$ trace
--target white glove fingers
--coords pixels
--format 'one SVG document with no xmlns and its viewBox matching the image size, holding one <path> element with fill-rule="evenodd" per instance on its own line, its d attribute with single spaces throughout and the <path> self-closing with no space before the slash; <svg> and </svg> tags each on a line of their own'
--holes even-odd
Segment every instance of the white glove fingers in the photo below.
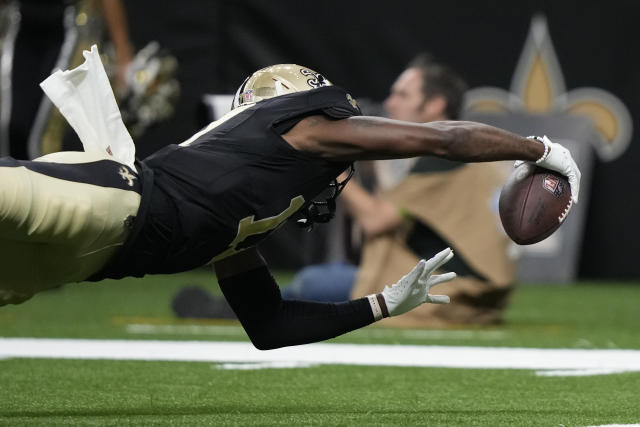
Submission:
<svg viewBox="0 0 640 427">
<path fill-rule="evenodd" d="M 578 203 L 579 193 L 579 185 L 581 177 L 581 173 L 578 168 L 576 163 L 572 160 L 573 169 L 574 173 L 568 176 L 568 178 L 571 189 L 572 197 L 574 203 Z"/>
<path fill-rule="evenodd" d="M 423 258 L 413 267 L 413 269 L 402 277 L 398 283 L 403 282 L 408 282 L 406 281 L 412 282 L 416 280 L 418 278 L 423 274 L 425 268 L 426 262 Z"/>
<path fill-rule="evenodd" d="M 568 149 L 560 144 L 551 142 L 548 137 L 544 136 L 543 139 L 544 144 L 550 149 L 545 159 L 540 162 L 540 166 L 556 171 L 566 176 L 569 182 L 571 189 L 572 202 L 577 203 L 579 198 L 579 194 L 581 174 L 579 169 L 576 163 Z"/>
<path fill-rule="evenodd" d="M 444 260 L 438 267 L 440 267 L 445 264 L 449 261 L 454 257 L 454 253 L 452 249 L 450 252 Z"/>
<path fill-rule="evenodd" d="M 410 275 L 414 278 L 417 278 L 421 276 L 426 268 L 426 265 L 427 261 L 423 259 L 421 259 L 418 263 L 412 270 L 409 274 Z"/>
<path fill-rule="evenodd" d="M 428 302 L 435 304 L 449 304 L 450 302 L 450 297 L 446 295 L 430 295 L 428 298 Z"/>
<path fill-rule="evenodd" d="M 431 276 L 431 278 L 429 281 L 429 288 L 439 284 L 448 282 L 456 278 L 457 274 L 454 272 L 449 272 L 444 274 Z"/>
<path fill-rule="evenodd" d="M 435 255 L 426 262 L 425 267 L 425 272 L 427 271 L 431 273 L 444 263 L 447 258 L 452 252 L 451 248 L 448 247 Z"/>
<path fill-rule="evenodd" d="M 434 271 L 440 268 L 449 261 L 453 258 L 454 254 L 455 253 L 451 250 L 450 250 L 446 257 L 439 262 L 438 262 L 433 271 Z"/>
<path fill-rule="evenodd" d="M 573 176 L 569 176 L 568 178 L 571 189 L 571 195 L 574 203 L 578 204 L 579 195 L 579 191 L 578 180 L 576 176 L 575 175 Z"/>
</svg>

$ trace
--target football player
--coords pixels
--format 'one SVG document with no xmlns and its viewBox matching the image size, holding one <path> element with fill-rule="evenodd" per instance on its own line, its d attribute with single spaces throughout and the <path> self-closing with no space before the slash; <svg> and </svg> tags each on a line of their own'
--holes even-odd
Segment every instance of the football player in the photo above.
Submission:
<svg viewBox="0 0 640 427">
<path fill-rule="evenodd" d="M 351 95 L 311 69 L 289 63 L 263 68 L 246 79 L 237 92 L 230 112 L 179 145 L 169 145 L 136 164 L 136 170 L 111 158 L 79 153 L 58 153 L 30 162 L 7 158 L 0 160 L 0 228 L 3 252 L 0 303 L 19 303 L 39 291 L 69 282 L 186 271 L 212 261 L 224 294 L 256 347 L 266 349 L 324 340 L 364 326 L 382 318 L 401 314 L 425 302 L 446 303 L 449 297 L 429 295 L 429 287 L 453 279 L 456 273 L 431 274 L 454 255 L 449 248 L 417 266 L 397 283 L 378 294 L 338 304 L 281 300 L 279 289 L 254 245 L 295 213 L 301 211 L 307 224 L 330 219 L 332 205 L 343 184 L 335 178 L 356 160 L 398 158 L 430 155 L 466 162 L 521 160 L 534 162 L 568 176 L 574 198 L 578 198 L 580 172 L 567 149 L 546 139 L 529 139 L 480 123 L 448 121 L 420 124 L 363 116 Z M 324 202 L 313 199 L 330 184 L 333 194 Z"/>
</svg>

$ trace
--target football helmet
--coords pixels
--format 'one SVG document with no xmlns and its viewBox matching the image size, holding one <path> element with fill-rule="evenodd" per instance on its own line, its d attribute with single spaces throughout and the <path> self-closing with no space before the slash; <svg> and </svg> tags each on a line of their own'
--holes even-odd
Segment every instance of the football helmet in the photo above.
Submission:
<svg viewBox="0 0 640 427">
<path fill-rule="evenodd" d="M 306 67 L 294 64 L 277 64 L 258 70 L 248 77 L 237 90 L 233 100 L 231 108 L 232 110 L 240 106 L 253 104 L 263 100 L 282 95 L 309 90 L 324 86 L 330 86 L 333 84 L 321 74 Z"/>
</svg>

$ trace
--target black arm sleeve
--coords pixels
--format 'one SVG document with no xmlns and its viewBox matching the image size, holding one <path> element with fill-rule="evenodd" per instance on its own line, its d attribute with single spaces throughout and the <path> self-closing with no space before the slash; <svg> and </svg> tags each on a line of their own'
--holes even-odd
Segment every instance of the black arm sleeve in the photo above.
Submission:
<svg viewBox="0 0 640 427">
<path fill-rule="evenodd" d="M 374 319 L 368 299 L 364 298 L 338 303 L 323 303 L 303 301 L 283 300 L 278 286 L 266 266 L 264 266 L 220 280 L 220 288 L 233 309 L 255 347 L 261 350 L 265 350 L 326 340 L 373 323 Z"/>
</svg>

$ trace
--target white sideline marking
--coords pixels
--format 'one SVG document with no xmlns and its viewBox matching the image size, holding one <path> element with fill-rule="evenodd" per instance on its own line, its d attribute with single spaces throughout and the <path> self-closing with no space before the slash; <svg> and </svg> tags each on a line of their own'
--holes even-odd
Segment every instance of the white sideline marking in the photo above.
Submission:
<svg viewBox="0 0 640 427">
<path fill-rule="evenodd" d="M 280 369 L 287 368 L 285 369 L 296 368 L 304 368 L 316 366 L 318 365 L 313 363 L 299 362 L 262 362 L 260 363 L 223 363 L 218 365 L 214 365 L 214 368 L 218 369 L 227 370 L 249 370 L 272 369 Z"/>
<path fill-rule="evenodd" d="M 640 427 L 640 424 L 610 424 L 608 425 L 604 425 L 592 426 L 588 426 L 591 427 Z"/>
<path fill-rule="evenodd" d="M 127 324 L 125 328 L 125 332 L 132 334 L 165 335 L 207 335 L 230 336 L 246 336 L 246 334 L 241 326 L 213 325 L 201 325 L 195 324 L 179 325 L 167 324 L 163 325 L 147 324 L 142 323 L 140 324 Z"/>
<path fill-rule="evenodd" d="M 596 374 L 630 372 L 640 372 L 640 350 L 538 349 L 526 348 L 471 347 L 435 346 L 334 344 L 322 343 L 278 349 L 269 351 L 259 351 L 246 342 L 169 341 L 7 338 L 0 338 L 0 358 L 38 358 L 179 361 L 286 364 L 290 363 L 420 367 L 499 369 L 518 369 L 543 371 L 547 374 L 554 371 L 567 371 L 572 375 Z"/>
<path fill-rule="evenodd" d="M 355 331 L 355 334 L 373 338 L 384 338 L 389 337 L 413 339 L 425 339 L 469 340 L 473 339 L 498 341 L 507 338 L 507 332 L 496 330 L 394 330 L 378 328 L 374 329 Z M 242 326 L 224 325 L 175 324 L 161 324 L 133 323 L 125 325 L 125 331 L 130 334 L 139 335 L 180 335 L 229 336 L 247 336 Z"/>
<path fill-rule="evenodd" d="M 607 375 L 628 372 L 628 370 L 613 369 L 607 368 L 596 368 L 592 369 L 582 369 L 560 370 L 551 370 L 537 371 L 535 375 L 540 376 L 552 377 L 554 376 L 558 377 L 581 376 Z"/>
</svg>

